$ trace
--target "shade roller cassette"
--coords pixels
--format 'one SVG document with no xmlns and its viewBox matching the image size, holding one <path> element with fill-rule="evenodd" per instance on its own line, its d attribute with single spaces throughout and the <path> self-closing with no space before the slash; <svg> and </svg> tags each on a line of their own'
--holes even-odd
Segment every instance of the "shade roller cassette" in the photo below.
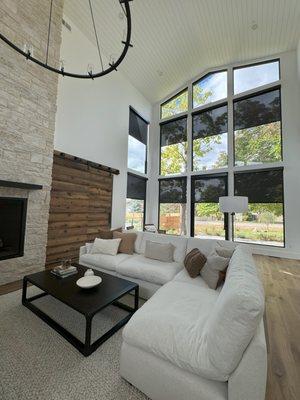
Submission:
<svg viewBox="0 0 300 400">
<path fill-rule="evenodd" d="M 281 120 L 281 111 L 280 89 L 275 90 L 256 95 L 234 102 L 234 129 L 237 130 L 246 129 L 279 121 Z"/>
<path fill-rule="evenodd" d="M 219 197 L 227 196 L 227 180 L 228 182 L 227 174 L 218 176 L 204 177 L 196 176 L 192 178 L 192 203 L 219 203 Z"/>
<path fill-rule="evenodd" d="M 131 174 L 128 174 L 127 177 L 127 198 L 132 199 L 141 200 L 145 200 L 146 196 L 146 189 L 147 179 Z"/>
<path fill-rule="evenodd" d="M 213 136 L 225 133 L 228 131 L 228 120 L 227 105 L 215 108 L 205 111 L 200 112 L 193 115 L 193 139 L 204 138 L 204 137 Z"/>
<path fill-rule="evenodd" d="M 234 179 L 235 195 L 242 196 L 247 196 L 249 203 L 283 203 L 283 169 L 274 169 L 270 170 L 247 172 L 243 172 L 235 173 Z"/>
<path fill-rule="evenodd" d="M 159 182 L 159 199 L 160 203 L 182 203 L 180 204 L 186 203 L 187 182 L 186 177 L 176 178 L 161 179 Z"/>
<path fill-rule="evenodd" d="M 130 108 L 129 125 L 129 134 L 136 139 L 145 145 L 147 145 L 148 133 L 148 123 L 137 114 L 134 110 Z"/>
<path fill-rule="evenodd" d="M 160 125 L 161 139 L 161 147 L 180 143 L 188 141 L 187 140 L 187 117 L 184 117 L 164 123 Z"/>
</svg>

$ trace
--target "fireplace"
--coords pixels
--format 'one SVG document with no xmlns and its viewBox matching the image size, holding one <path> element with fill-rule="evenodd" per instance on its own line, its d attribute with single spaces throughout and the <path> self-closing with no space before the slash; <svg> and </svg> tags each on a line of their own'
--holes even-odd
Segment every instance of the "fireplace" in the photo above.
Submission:
<svg viewBox="0 0 300 400">
<path fill-rule="evenodd" d="M 21 257 L 24 255 L 24 247 L 25 231 L 26 221 L 27 199 L 23 198 L 18 198 L 0 197 L 0 260 L 12 258 Z"/>
</svg>

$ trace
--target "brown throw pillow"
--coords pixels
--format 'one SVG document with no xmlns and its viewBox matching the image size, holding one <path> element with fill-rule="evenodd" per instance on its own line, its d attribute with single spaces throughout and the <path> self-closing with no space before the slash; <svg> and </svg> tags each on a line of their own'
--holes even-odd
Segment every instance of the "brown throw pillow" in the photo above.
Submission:
<svg viewBox="0 0 300 400">
<path fill-rule="evenodd" d="M 113 238 L 116 239 L 121 239 L 121 242 L 119 246 L 118 252 L 132 255 L 134 251 L 134 247 L 137 236 L 137 234 L 132 232 L 133 233 L 122 233 L 117 231 L 113 231 Z"/>
<path fill-rule="evenodd" d="M 206 256 L 202 253 L 201 253 L 199 249 L 194 249 L 189 252 L 185 258 L 184 264 L 186 269 L 188 273 L 191 278 L 195 278 L 199 275 L 201 270 L 205 264 L 207 260 Z"/>
<path fill-rule="evenodd" d="M 122 228 L 116 228 L 118 229 L 110 230 L 101 230 L 97 235 L 98 238 L 104 239 L 108 240 L 106 239 L 113 239 L 113 233 L 116 232 L 122 232 Z"/>
</svg>

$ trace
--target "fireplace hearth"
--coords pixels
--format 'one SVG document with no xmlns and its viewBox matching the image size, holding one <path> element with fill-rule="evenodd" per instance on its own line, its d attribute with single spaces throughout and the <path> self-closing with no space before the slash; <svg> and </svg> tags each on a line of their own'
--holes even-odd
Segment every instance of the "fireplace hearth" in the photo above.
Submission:
<svg viewBox="0 0 300 400">
<path fill-rule="evenodd" d="M 27 198 L 20 198 L 0 197 L 0 260 L 21 257 L 24 255 L 24 245 L 26 222 L 27 202 Z"/>
</svg>

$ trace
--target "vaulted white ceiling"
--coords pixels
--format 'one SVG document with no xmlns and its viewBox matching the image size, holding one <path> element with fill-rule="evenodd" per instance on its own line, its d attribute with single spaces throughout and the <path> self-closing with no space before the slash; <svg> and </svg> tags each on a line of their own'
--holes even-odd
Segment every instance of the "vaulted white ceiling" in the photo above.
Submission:
<svg viewBox="0 0 300 400">
<path fill-rule="evenodd" d="M 300 0 L 134 0 L 131 4 L 133 25 L 132 40 L 134 45 L 119 68 L 122 72 L 141 93 L 152 102 L 157 102 L 206 69 L 230 63 L 249 60 L 278 53 L 296 48 L 300 35 Z M 104 52 L 108 57 L 113 53 L 120 54 L 120 36 L 124 22 L 119 17 L 121 9 L 118 0 L 92 0 L 95 10 L 95 16 Z M 87 0 L 65 0 L 65 15 L 87 36 L 94 41 L 93 31 L 91 29 L 91 17 Z"/>
</svg>

